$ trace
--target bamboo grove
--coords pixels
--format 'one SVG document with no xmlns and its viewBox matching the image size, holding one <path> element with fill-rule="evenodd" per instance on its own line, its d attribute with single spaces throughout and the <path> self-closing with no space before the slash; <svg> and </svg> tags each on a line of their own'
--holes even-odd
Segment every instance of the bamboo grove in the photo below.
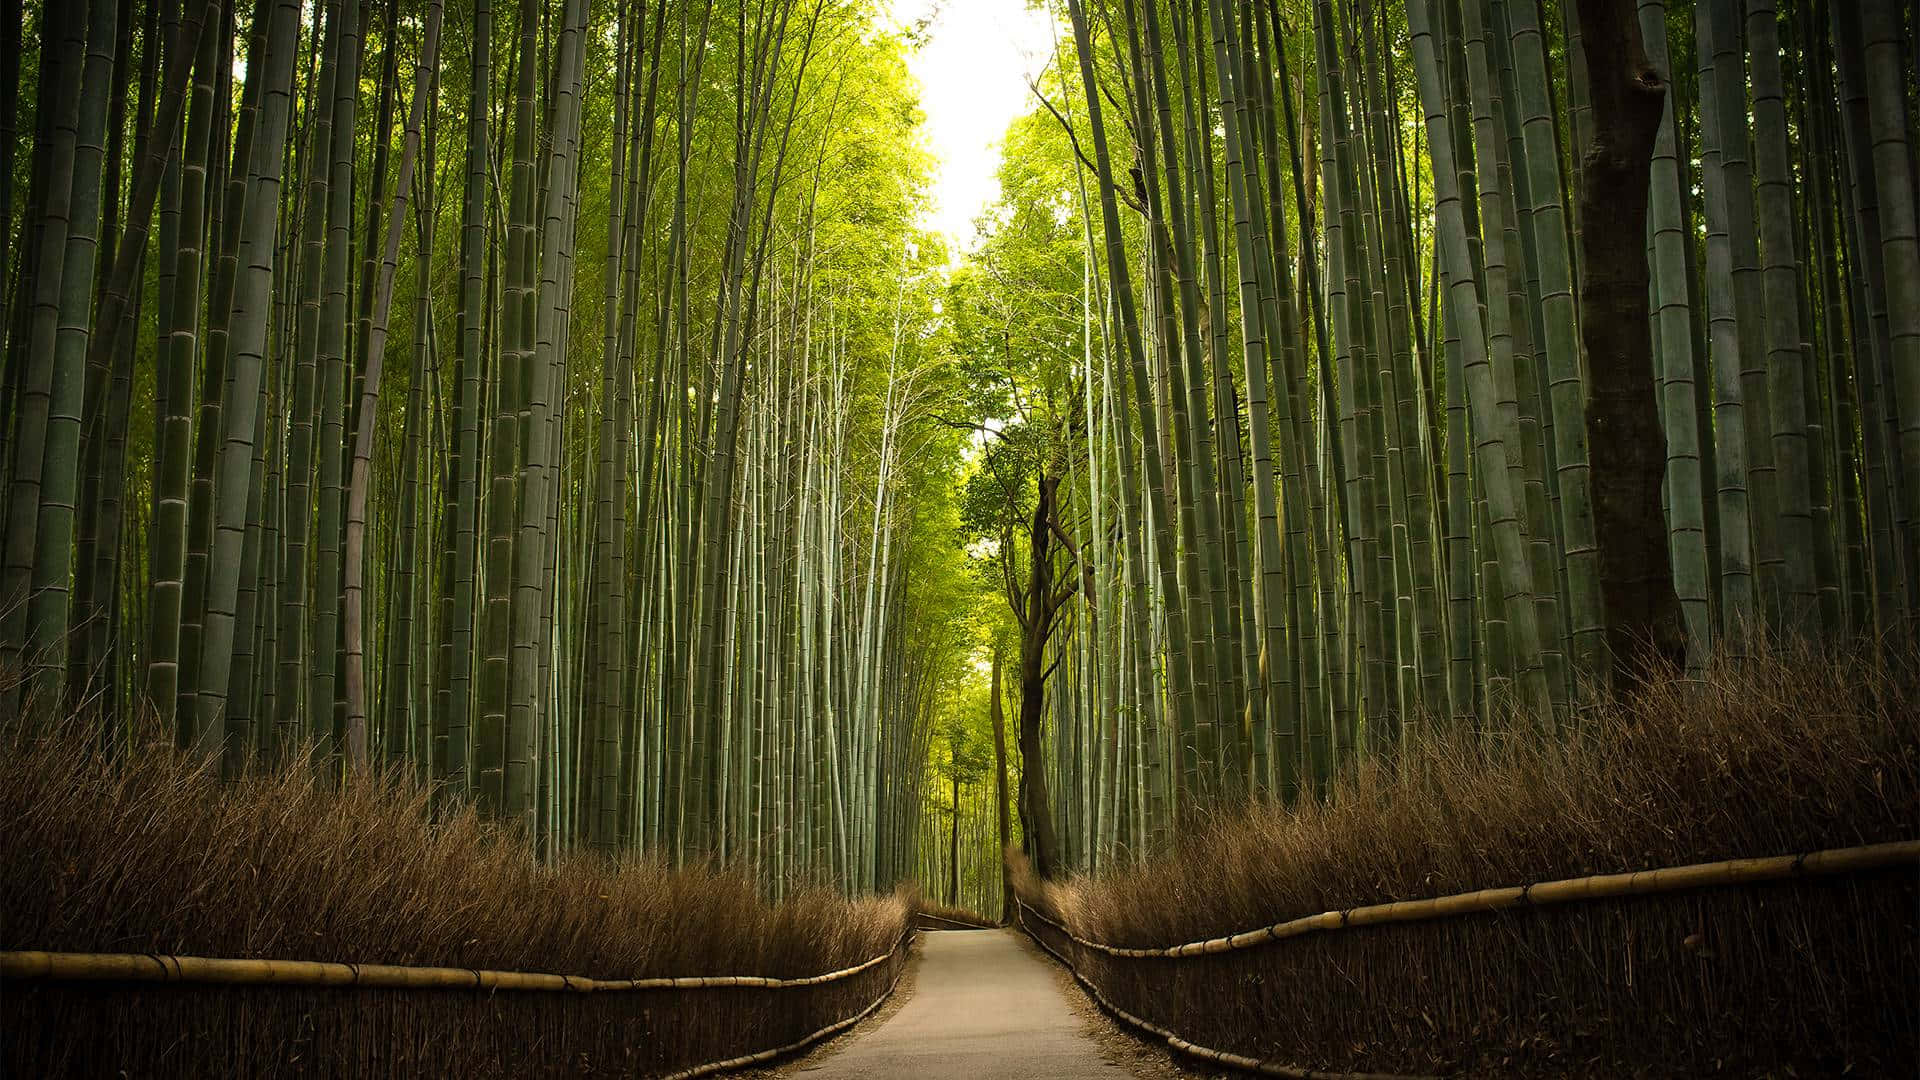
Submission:
<svg viewBox="0 0 1920 1080">
<path fill-rule="evenodd" d="M 4 708 L 78 714 L 115 753 L 139 753 L 152 729 L 232 773 L 304 753 L 327 778 L 402 767 L 536 837 L 544 850 L 649 848 L 677 859 L 747 860 L 771 880 L 811 879 L 869 891 L 909 874 L 929 711 L 957 649 L 940 565 L 956 548 L 927 507 L 951 480 L 951 433 L 916 423 L 927 393 L 928 268 L 941 256 L 915 226 L 925 171 L 899 35 L 871 33 L 867 8 L 834 0 L 641 0 L 444 4 L 439 0 L 91 0 L 8 9 L 0 170 L 5 298 Z"/>
<path fill-rule="evenodd" d="M 978 324 L 957 329 L 962 353 L 990 352 L 1001 373 L 985 472 L 1018 510 L 977 516 L 1013 616 L 999 651 L 1024 665 L 1014 700 L 1040 699 L 1017 807 L 1037 870 L 1090 869 L 1164 845 L 1191 808 L 1250 797 L 1306 798 L 1357 756 L 1389 754 L 1431 729 L 1571 735 L 1613 681 L 1671 660 L 1677 678 L 1782 640 L 1867 650 L 1912 640 L 1919 614 L 1920 292 L 1914 221 L 1914 18 L 1894 3 L 1463 0 L 1065 0 L 1052 6 L 1062 45 L 1034 88 L 1040 103 L 1009 132 L 1002 193 L 960 292 Z M 1616 224 L 1641 182 L 1645 235 Z M 1057 612 L 1031 601 L 1051 581 Z M 966 800 L 939 794 L 932 817 Z"/>
</svg>

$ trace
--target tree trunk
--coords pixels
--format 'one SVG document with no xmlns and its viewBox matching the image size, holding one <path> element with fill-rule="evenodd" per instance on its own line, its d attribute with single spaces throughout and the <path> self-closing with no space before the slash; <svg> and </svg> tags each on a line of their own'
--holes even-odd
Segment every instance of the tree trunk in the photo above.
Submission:
<svg viewBox="0 0 1920 1080">
<path fill-rule="evenodd" d="M 1683 663 L 1685 645 L 1679 604 L 1673 588 L 1661 493 L 1666 449 L 1655 395 L 1645 241 L 1650 189 L 1649 172 L 1667 87 L 1646 58 L 1632 0 L 1591 0 L 1580 5 L 1579 18 L 1587 59 L 1586 84 L 1592 109 L 1591 137 L 1582 150 L 1580 321 L 1593 381 L 1587 417 L 1604 612 L 1616 686 L 1658 667 Z"/>
<path fill-rule="evenodd" d="M 1030 526 L 1030 568 L 1025 611 L 1021 613 L 1021 693 L 1018 734 L 1022 764 L 1020 799 L 1025 848 L 1035 872 L 1044 879 L 1054 876 L 1059 848 L 1050 806 L 1041 736 L 1047 673 L 1046 646 L 1057 610 L 1051 561 L 1051 532 L 1058 477 L 1043 474 L 1038 481 L 1038 497 Z"/>
<path fill-rule="evenodd" d="M 1004 858 L 1010 843 L 1009 796 L 1005 735 L 1005 718 L 1001 692 L 1001 655 L 997 646 L 992 655 L 990 713 L 993 732 L 996 771 L 998 831 L 1002 873 L 1001 923 L 1010 922 L 1010 915 L 1007 909 L 1012 896 L 1012 883 Z"/>
</svg>

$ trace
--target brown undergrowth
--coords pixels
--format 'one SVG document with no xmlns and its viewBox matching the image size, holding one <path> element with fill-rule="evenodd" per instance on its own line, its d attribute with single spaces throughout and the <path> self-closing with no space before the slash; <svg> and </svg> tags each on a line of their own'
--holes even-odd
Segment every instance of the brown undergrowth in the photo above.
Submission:
<svg viewBox="0 0 1920 1080">
<path fill-rule="evenodd" d="M 923 895 L 916 901 L 914 909 L 917 914 L 925 914 L 947 923 L 962 923 L 981 928 L 993 928 L 997 924 L 985 916 L 964 907 L 939 903 L 928 899 Z"/>
<path fill-rule="evenodd" d="M 484 823 L 470 810 L 430 814 L 426 791 L 399 777 L 361 779 L 336 792 L 298 766 L 233 783 L 218 782 L 167 750 L 142 751 L 131 764 L 115 765 L 70 734 L 26 738 L 16 726 L 0 739 L 0 949 L 163 954 L 461 967 L 619 978 L 708 975 L 808 976 L 847 967 L 890 951 L 905 931 L 910 896 L 848 900 L 826 890 L 806 890 L 771 905 L 744 873 L 580 856 L 541 866 L 519 836 Z M 848 979 L 810 988 L 622 991 L 595 994 L 10 982 L 0 987 L 0 1076 L 281 1076 L 657 1074 L 785 1044 L 859 1011 L 887 989 L 905 954 Z"/>
<path fill-rule="evenodd" d="M 1920 1043 L 1920 866 L 1850 877 L 1719 888 L 1317 933 L 1223 954 L 1186 959 L 1119 959 L 1077 946 L 1035 919 L 1028 924 L 1119 1006 L 1205 1046 L 1304 1067 L 1389 1073 L 1507 1076 L 1913 1075 Z M 1041 884 L 1017 867 L 1019 893 L 1085 938 L 1117 945 L 1163 946 L 1242 931 L 1324 911 L 1582 876 L 1920 838 L 1920 685 L 1913 665 L 1798 654 L 1720 666 L 1700 682 L 1662 681 L 1590 718 L 1578 738 L 1524 737 L 1496 743 L 1463 735 L 1429 738 L 1394 765 L 1369 764 L 1339 777 L 1326 800 L 1291 810 L 1257 809 L 1192 823 L 1167 857 L 1102 877 Z"/>
</svg>

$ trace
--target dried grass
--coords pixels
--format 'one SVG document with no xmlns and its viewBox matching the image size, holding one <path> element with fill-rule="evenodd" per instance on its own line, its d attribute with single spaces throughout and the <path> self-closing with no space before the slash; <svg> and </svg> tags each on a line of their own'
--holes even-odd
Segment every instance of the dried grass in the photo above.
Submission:
<svg viewBox="0 0 1920 1080">
<path fill-rule="evenodd" d="M 1801 654 L 1719 667 L 1701 683 L 1661 682 L 1595 717 L 1579 741 L 1436 739 L 1410 750 L 1398 770 L 1372 763 L 1341 777 L 1327 801 L 1288 812 L 1265 808 L 1197 823 L 1169 857 L 1112 875 L 1043 885 L 1021 870 L 1019 891 L 1084 937 L 1120 945 L 1161 946 L 1240 931 L 1322 911 L 1603 873 L 1902 840 L 1920 836 L 1920 687 L 1911 664 Z M 1074 948 L 1075 964 L 1119 1005 L 1205 1046 L 1293 1064 L 1347 1070 L 1492 1076 L 1912 1074 L 1920 1049 L 1920 874 L 1907 869 L 1852 878 L 1708 890 L 1321 934 L 1215 957 L 1129 961 Z M 1063 936 L 1038 926 L 1057 950 L 1073 949 Z"/>
<path fill-rule="evenodd" d="M 921 896 L 914 904 L 915 915 L 926 915 L 945 923 L 961 923 L 980 928 L 994 928 L 997 924 L 985 916 L 964 907 L 939 903 Z M 944 928 L 939 925 L 933 925 L 933 929 Z"/>
<path fill-rule="evenodd" d="M 150 747 L 129 767 L 116 767 L 71 732 L 27 739 L 17 727 L 0 737 L 0 948 L 451 966 L 617 978 L 733 974 L 804 976 L 847 967 L 888 951 L 905 931 L 909 896 L 848 900 L 826 890 L 807 890 L 770 905 L 746 874 L 712 869 L 670 870 L 656 861 L 572 857 L 542 867 L 519 837 L 484 823 L 470 809 L 431 815 L 426 791 L 401 777 L 369 778 L 333 792 L 296 767 L 224 785 L 169 751 Z M 368 1076 L 431 1073 L 523 1076 L 607 1072 L 656 1074 L 790 1042 L 864 1008 L 892 982 L 899 960 L 820 988 L 635 991 L 594 995 L 35 983 L 5 985 L 0 1075 Z"/>
</svg>

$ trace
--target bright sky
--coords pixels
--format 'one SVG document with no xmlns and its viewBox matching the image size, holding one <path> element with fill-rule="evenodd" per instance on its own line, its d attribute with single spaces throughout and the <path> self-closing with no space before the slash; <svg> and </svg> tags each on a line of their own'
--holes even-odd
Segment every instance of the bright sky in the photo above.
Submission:
<svg viewBox="0 0 1920 1080">
<path fill-rule="evenodd" d="M 1035 106 L 1026 82 L 1050 60 L 1055 35 L 1044 10 L 1028 10 L 1028 0 L 889 0 L 894 21 L 906 27 L 930 18 L 925 44 L 909 56 L 908 67 L 921 83 L 927 144 L 937 160 L 927 227 L 945 234 L 955 255 L 972 248 L 975 234 L 973 222 L 1000 194 L 996 174 L 1001 157 L 999 142 L 1011 120 Z"/>
</svg>

